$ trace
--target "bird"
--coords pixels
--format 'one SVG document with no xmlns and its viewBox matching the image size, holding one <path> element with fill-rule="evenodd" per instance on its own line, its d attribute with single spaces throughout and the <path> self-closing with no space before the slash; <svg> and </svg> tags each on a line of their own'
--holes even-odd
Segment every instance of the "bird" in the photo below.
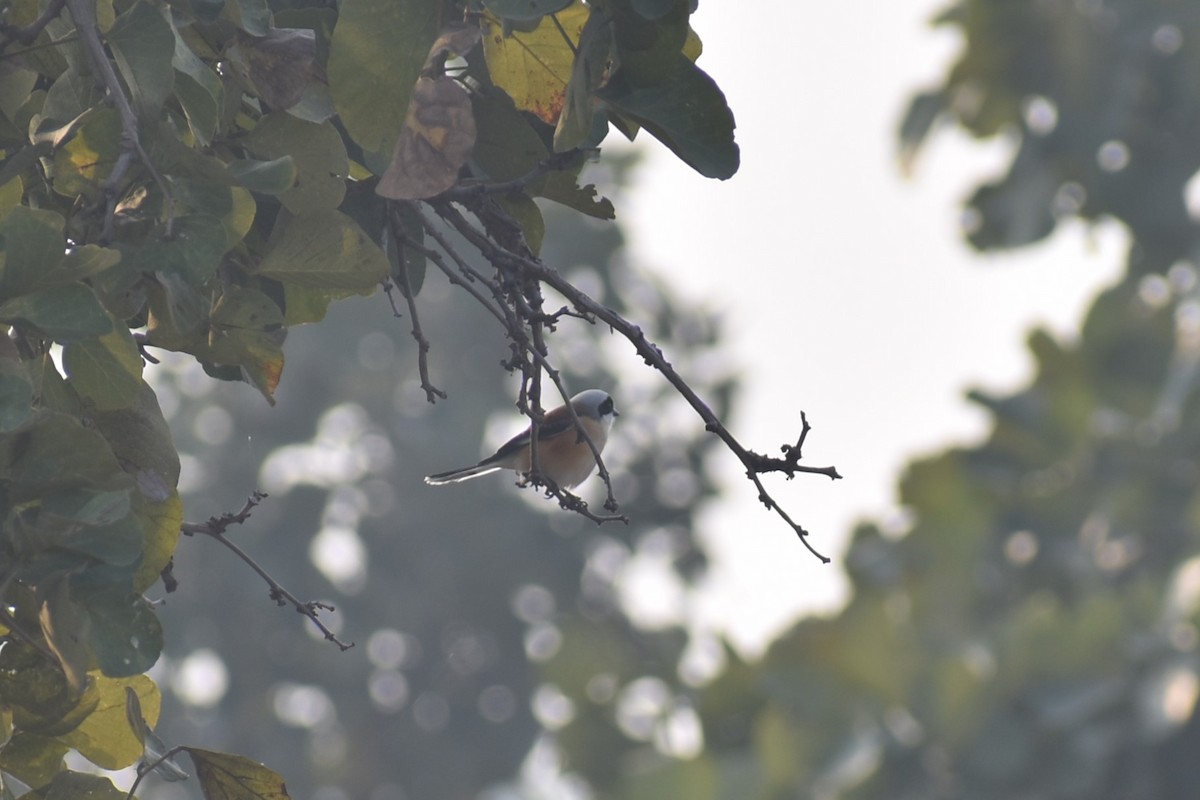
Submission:
<svg viewBox="0 0 1200 800">
<path fill-rule="evenodd" d="M 583 482 L 596 467 L 596 459 L 586 440 L 579 432 L 566 404 L 548 411 L 538 429 L 538 468 L 543 476 L 562 488 L 573 488 Z M 494 453 L 474 465 L 427 476 L 424 483 L 434 486 L 460 482 L 503 469 L 510 469 L 526 476 L 532 469 L 530 454 L 531 426 L 505 443 Z M 589 389 L 575 395 L 569 400 L 581 425 L 598 453 L 604 449 L 614 418 L 619 414 L 610 395 L 603 390 Z"/>
</svg>

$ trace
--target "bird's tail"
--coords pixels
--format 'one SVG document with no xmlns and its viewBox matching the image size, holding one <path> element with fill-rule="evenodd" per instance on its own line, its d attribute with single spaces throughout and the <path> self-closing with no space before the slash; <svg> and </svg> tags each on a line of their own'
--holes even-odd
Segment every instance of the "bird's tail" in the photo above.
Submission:
<svg viewBox="0 0 1200 800">
<path fill-rule="evenodd" d="M 441 485 L 459 482 L 463 481 L 499 470 L 501 467 L 492 463 L 481 463 L 473 466 L 449 471 L 428 476 L 424 480 L 427 485 Z"/>
</svg>

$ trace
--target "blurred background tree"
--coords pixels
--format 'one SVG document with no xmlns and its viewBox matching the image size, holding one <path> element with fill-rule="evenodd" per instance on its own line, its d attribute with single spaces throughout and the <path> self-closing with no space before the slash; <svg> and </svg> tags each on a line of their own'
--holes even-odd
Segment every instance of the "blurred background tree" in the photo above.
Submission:
<svg viewBox="0 0 1200 800">
<path fill-rule="evenodd" d="M 962 32 L 965 47 L 940 87 L 916 96 L 900 130 L 901 162 L 909 166 L 936 125 L 953 122 L 980 137 L 1001 136 L 1016 144 L 1007 175 L 976 189 L 964 212 L 965 235 L 980 250 L 1019 247 L 1047 237 L 1065 217 L 1120 220 L 1133 237 L 1125 275 L 1095 301 L 1077 337 L 1063 342 L 1040 330 L 1028 337 L 1037 375 L 1026 388 L 1004 396 L 970 393 L 993 419 L 985 441 L 912 462 L 899 483 L 904 522 L 859 526 L 844 558 L 853 595 L 837 615 L 800 622 L 750 664 L 729 649 L 721 675 L 697 688 L 681 678 L 655 690 L 661 715 L 681 696 L 698 713 L 704 749 L 684 759 L 639 733 L 620 713 L 578 716 L 562 733 L 568 759 L 604 797 L 775 798 L 1179 798 L 1200 793 L 1197 628 L 1200 605 L 1200 403 L 1195 392 L 1200 351 L 1194 176 L 1200 165 L 1200 96 L 1192 79 L 1200 53 L 1200 20 L 1189 2 L 963 0 L 937 20 Z M 617 770 L 593 760 L 591 742 L 608 740 L 615 730 L 631 748 Z"/>
</svg>

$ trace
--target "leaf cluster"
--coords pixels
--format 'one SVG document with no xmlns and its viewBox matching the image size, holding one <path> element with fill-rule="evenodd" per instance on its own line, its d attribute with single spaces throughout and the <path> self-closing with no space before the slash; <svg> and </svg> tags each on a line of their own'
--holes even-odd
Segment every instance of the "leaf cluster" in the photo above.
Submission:
<svg viewBox="0 0 1200 800">
<path fill-rule="evenodd" d="M 0 771 L 47 797 L 67 796 L 83 778 L 64 769 L 63 755 L 72 748 L 106 769 L 127 766 L 143 756 L 143 738 L 115 709 L 124 688 L 134 689 L 151 724 L 157 713 L 157 689 L 144 674 L 158 659 L 164 634 L 145 592 L 170 563 L 183 521 L 178 455 L 145 368 L 159 349 L 193 356 L 213 378 L 248 382 L 272 403 L 284 368 L 283 345 L 291 326 L 322 321 L 330 302 L 395 282 L 411 303 L 425 282 L 427 229 L 413 201 L 488 195 L 535 255 L 546 230 L 536 197 L 603 220 L 613 218 L 613 206 L 577 177 L 612 125 L 631 139 L 643 128 L 703 175 L 727 179 L 738 167 L 733 118 L 716 84 L 694 63 L 700 52 L 687 0 L 538 1 L 347 0 L 336 7 L 287 0 L 12 0 L 0 25 L 0 271 L 0 464 Z"/>
</svg>

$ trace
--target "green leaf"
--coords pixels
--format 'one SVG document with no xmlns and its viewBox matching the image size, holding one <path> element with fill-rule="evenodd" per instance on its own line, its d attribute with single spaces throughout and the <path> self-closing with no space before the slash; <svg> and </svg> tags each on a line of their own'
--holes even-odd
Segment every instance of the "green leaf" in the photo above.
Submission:
<svg viewBox="0 0 1200 800">
<path fill-rule="evenodd" d="M 65 771 L 56 775 L 44 792 L 38 792 L 39 800 L 126 800 L 127 793 L 117 789 L 107 777 L 72 771 Z"/>
<path fill-rule="evenodd" d="M 723 94 L 712 79 L 679 52 L 668 77 L 660 83 L 641 89 L 631 89 L 621 81 L 614 81 L 596 93 L 611 107 L 641 125 L 696 171 L 707 177 L 726 179 L 736 173 L 740 160 L 739 149 L 734 140 L 734 120 Z"/>
<path fill-rule="evenodd" d="M 509 213 L 520 226 L 526 241 L 534 255 L 539 255 L 545 234 L 545 223 L 539 207 L 528 195 L 522 193 L 496 197 L 497 203 Z"/>
<path fill-rule="evenodd" d="M 200 145 L 208 146 L 216 132 L 224 102 L 224 89 L 220 79 L 210 67 L 200 60 L 187 44 L 176 27 L 171 25 L 175 45 L 171 61 L 175 70 L 174 91 L 187 118 L 190 129 Z"/>
<path fill-rule="evenodd" d="M 131 332 L 121 324 L 114 324 L 112 332 L 99 337 L 70 342 L 63 349 L 63 365 L 70 383 L 81 396 L 91 401 L 98 410 L 104 411 L 129 407 L 142 385 L 142 360 Z"/>
<path fill-rule="evenodd" d="M 413 297 L 419 294 L 425 279 L 427 268 L 427 260 L 425 254 L 414 246 L 407 246 L 401 241 L 399 252 L 387 251 L 394 280 L 401 292 L 407 294 L 410 290 Z M 418 246 L 423 245 L 425 236 L 424 228 L 418 212 L 411 204 L 401 203 L 396 206 L 397 218 L 400 228 L 397 232 L 404 239 Z M 392 236 L 387 236 L 384 241 L 387 246 L 392 248 Z"/>
<path fill-rule="evenodd" d="M 477 133 L 472 159 L 483 171 L 491 182 L 502 182 L 517 179 L 529 173 L 550 155 L 542 138 L 532 127 L 525 115 L 518 111 L 508 95 L 495 89 L 473 92 L 471 98 Z"/>
<path fill-rule="evenodd" d="M 65 247 L 64 230 L 65 222 L 61 214 L 51 211 L 20 206 L 13 209 L 0 224 L 0 237 L 4 247 L 5 265 L 0 275 L 0 297 L 12 298 L 49 285 L 40 276 L 54 271 L 62 260 Z"/>
<path fill-rule="evenodd" d="M 202 791 L 208 800 L 291 800 L 281 775 L 260 764 L 242 756 L 216 752 L 187 746 L 185 749 L 193 760 Z"/>
<path fill-rule="evenodd" d="M 133 578 L 133 591 L 144 592 L 156 581 L 173 556 L 180 536 L 183 519 L 183 506 L 178 494 L 174 489 L 169 498 L 161 502 L 138 502 L 135 506 L 135 515 L 143 530 L 142 559 Z"/>
<path fill-rule="evenodd" d="M 130 90 L 134 106 L 142 117 L 155 117 L 172 91 L 175 73 L 173 62 L 176 46 L 174 33 L 164 14 L 147 3 L 138 1 L 118 17 L 108 32 L 106 38 L 123 77 Z"/>
<path fill-rule="evenodd" d="M 631 0 L 631 5 L 634 11 L 643 17 L 649 20 L 657 20 L 669 14 L 677 5 L 680 0 Z"/>
<path fill-rule="evenodd" d="M 328 77 L 334 105 L 349 135 L 365 151 L 386 156 L 392 152 L 404 123 L 411 95 L 430 48 L 439 36 L 439 0 L 343 0 L 330 46 Z"/>
<path fill-rule="evenodd" d="M 257 36 L 265 36 L 271 28 L 271 12 L 266 0 L 226 0 L 224 10 L 227 15 L 245 32 Z"/>
<path fill-rule="evenodd" d="M 78 283 L 36 291 L 0 304 L 0 321 L 10 323 L 25 323 L 37 328 L 50 338 L 60 342 L 66 342 L 106 334 L 113 330 L 112 320 L 90 288 Z"/>
<path fill-rule="evenodd" d="M 160 408 L 155 391 L 145 382 L 140 381 L 132 402 L 128 406 L 115 410 L 95 412 L 92 416 L 95 427 L 107 441 L 122 467 L 134 480 L 140 498 L 151 503 L 160 503 L 174 498 L 180 472 L 180 463 L 170 430 Z"/>
<path fill-rule="evenodd" d="M 0 61 L 0 113 L 10 120 L 16 122 L 19 109 L 28 99 L 39 77 L 38 72 L 16 63 L 13 60 Z"/>
<path fill-rule="evenodd" d="M 72 578 L 72 593 L 81 607 L 86 609 L 89 618 L 88 639 L 100 670 L 105 675 L 116 678 L 138 675 L 149 669 L 158 659 L 163 643 L 161 625 L 149 604 L 139 595 L 121 587 L 121 582 L 113 568 L 96 567 Z M 124 700 L 122 692 L 121 707 L 123 716 Z"/>
<path fill-rule="evenodd" d="M 271 298 L 259 291 L 245 288 L 234 288 L 224 294 L 213 309 L 210 320 L 212 328 L 207 346 L 200 349 L 197 355 L 203 361 L 240 367 L 242 378 L 259 389 L 270 403 L 274 404 L 273 393 L 278 384 L 284 364 L 282 344 L 286 336 L 282 312 Z"/>
<path fill-rule="evenodd" d="M 51 151 L 52 145 L 48 142 L 37 142 L 39 143 L 24 146 L 7 156 L 0 166 L 0 185 L 8 186 L 24 172 L 38 162 L 40 158 Z"/>
<path fill-rule="evenodd" d="M 563 152 L 582 144 L 591 132 L 594 114 L 593 93 L 604 81 L 617 58 L 612 24 L 607 15 L 593 9 L 581 32 L 570 79 L 567 87 L 563 111 L 557 122 L 553 143 L 555 152 Z"/>
<path fill-rule="evenodd" d="M 8 482 L 8 500 L 15 505 L 32 501 L 39 501 L 55 489 L 72 489 L 82 487 L 98 491 L 128 489 L 132 483 L 121 468 L 104 438 L 96 431 L 83 426 L 78 419 L 63 413 L 43 410 L 37 414 L 31 427 L 0 439 L 0 479 Z"/>
<path fill-rule="evenodd" d="M 175 218 L 171 237 L 167 237 L 164 229 L 160 227 L 150 233 L 142 246 L 121 246 L 124 261 L 130 269 L 181 276 L 189 283 L 199 285 L 213 277 L 229 242 L 230 236 L 222 220 L 207 212 L 180 215 Z"/>
<path fill-rule="evenodd" d="M 362 293 L 371 293 L 389 274 L 388 260 L 379 248 L 351 218 L 339 212 L 298 216 L 288 222 L 272 249 L 263 259 L 254 273 L 283 283 L 310 288 Z"/>
<path fill-rule="evenodd" d="M 55 192 L 71 198 L 81 195 L 90 200 L 99 199 L 100 185 L 108 176 L 119 154 L 120 147 L 121 125 L 118 112 L 113 108 L 102 108 L 87 120 L 75 133 L 65 145 L 54 151 L 51 179 Z"/>
<path fill-rule="evenodd" d="M 484 6 L 496 16 L 510 20 L 532 20 L 548 14 L 556 13 L 572 5 L 575 0 L 483 0 Z"/>
<path fill-rule="evenodd" d="M 91 674 L 99 695 L 99 702 L 91 714 L 75 729 L 61 738 L 94 764 L 105 769 L 116 770 L 131 766 L 143 755 L 144 747 L 130 724 L 126 712 L 126 688 L 135 692 L 145 720 L 152 728 L 158 719 L 162 695 L 154 681 L 142 674 L 126 678 L 112 678 L 99 674 Z"/>
<path fill-rule="evenodd" d="M 286 208 L 297 214 L 335 209 L 340 206 L 345 195 L 345 184 L 349 171 L 349 161 L 342 138 L 331 122 L 317 123 L 307 122 L 284 112 L 277 112 L 263 118 L 245 140 L 246 149 L 257 158 L 269 161 L 291 156 L 296 173 L 296 185 L 280 194 L 280 200 Z"/>
<path fill-rule="evenodd" d="M 6 433 L 22 426 L 32 418 L 33 385 L 28 370 L 24 364 L 14 357 L 9 357 L 0 351 L 0 433 Z"/>
<path fill-rule="evenodd" d="M 237 160 L 230 163 L 227 168 L 232 178 L 238 185 L 251 191 L 274 195 L 281 195 L 295 185 L 298 174 L 293 156 L 287 155 L 269 161 Z"/>
<path fill-rule="evenodd" d="M 44 786 L 51 782 L 58 773 L 65 768 L 63 758 L 70 748 L 56 739 L 31 733 L 19 731 L 0 749 L 0 769 L 30 786 Z"/>
</svg>

